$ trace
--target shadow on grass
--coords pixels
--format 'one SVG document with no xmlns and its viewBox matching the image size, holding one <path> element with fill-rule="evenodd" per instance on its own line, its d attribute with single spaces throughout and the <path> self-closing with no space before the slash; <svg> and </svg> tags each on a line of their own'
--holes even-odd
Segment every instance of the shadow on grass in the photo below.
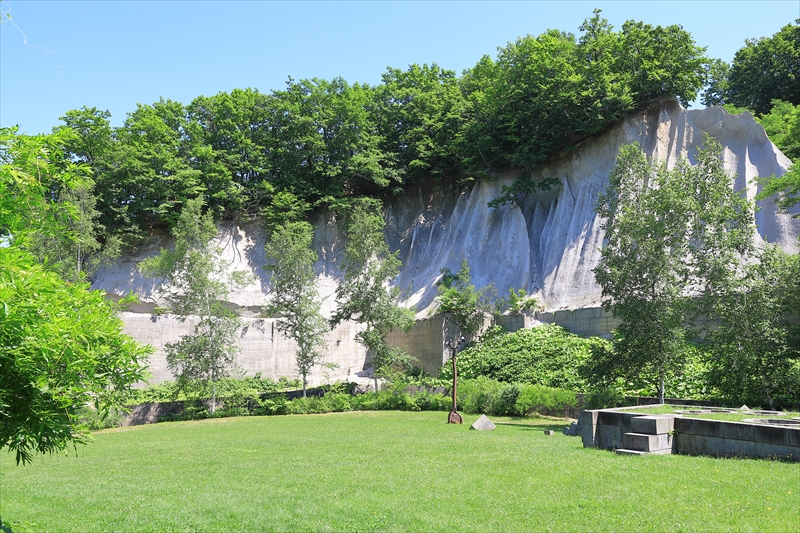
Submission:
<svg viewBox="0 0 800 533">
<path fill-rule="evenodd" d="M 493 422 L 499 426 L 514 426 L 526 431 L 539 431 L 552 430 L 560 434 L 568 424 L 561 423 L 541 424 L 534 425 L 514 422 Z"/>
<path fill-rule="evenodd" d="M 37 525 L 33 523 L 15 521 L 11 522 L 4 521 L 0 515 L 0 533 L 27 533 L 31 531 L 36 529 Z"/>
</svg>

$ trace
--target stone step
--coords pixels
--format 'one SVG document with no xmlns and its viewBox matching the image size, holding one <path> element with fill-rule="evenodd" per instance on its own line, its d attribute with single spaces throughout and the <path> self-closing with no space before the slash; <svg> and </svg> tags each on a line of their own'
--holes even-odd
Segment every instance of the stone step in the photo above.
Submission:
<svg viewBox="0 0 800 533">
<path fill-rule="evenodd" d="M 639 456 L 644 455 L 664 455 L 671 454 L 671 449 L 667 449 L 649 452 L 645 451 L 627 449 L 619 448 L 614 451 L 620 455 L 635 455 Z"/>
<path fill-rule="evenodd" d="M 631 419 L 631 430 L 636 433 L 657 435 L 658 434 L 666 434 L 674 429 L 674 415 L 647 415 Z"/>
<path fill-rule="evenodd" d="M 672 436 L 667 434 L 660 434 L 656 435 L 639 433 L 623 433 L 622 438 L 623 448 L 647 452 L 653 452 L 667 449 L 672 450 Z"/>
</svg>

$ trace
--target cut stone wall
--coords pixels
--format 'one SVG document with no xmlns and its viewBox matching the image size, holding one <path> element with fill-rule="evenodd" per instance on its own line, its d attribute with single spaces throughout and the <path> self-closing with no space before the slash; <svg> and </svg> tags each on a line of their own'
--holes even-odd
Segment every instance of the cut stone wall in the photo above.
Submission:
<svg viewBox="0 0 800 533">
<path fill-rule="evenodd" d="M 674 435 L 672 441 L 672 453 L 724 457 L 777 458 L 789 461 L 800 461 L 800 428 L 743 423 L 683 417 L 675 416 L 674 421 Z M 623 448 L 623 434 L 634 433 L 631 420 L 645 416 L 641 412 L 633 413 L 624 409 L 586 410 L 580 413 L 583 447 L 596 447 L 611 450 Z"/>
<path fill-rule="evenodd" d="M 275 319 L 242 318 L 243 327 L 237 340 L 240 351 L 235 363 L 247 376 L 259 373 L 264 377 L 278 379 L 282 377 L 293 378 L 298 377 L 295 364 L 296 343 L 282 335 L 276 328 Z M 140 342 L 152 345 L 155 350 L 149 361 L 149 369 L 153 377 L 149 383 L 155 384 L 174 379 L 166 363 L 164 347 L 167 343 L 176 342 L 184 335 L 190 334 L 198 321 L 197 317 L 189 317 L 182 321 L 174 315 L 155 315 L 125 312 L 121 317 L 125 325 L 123 331 Z M 311 383 L 321 383 L 326 379 L 345 379 L 365 370 L 366 350 L 354 340 L 355 334 L 362 328 L 358 324 L 347 322 L 326 333 L 322 362 L 338 364 L 338 368 L 332 371 L 316 366 L 310 376 Z"/>
</svg>

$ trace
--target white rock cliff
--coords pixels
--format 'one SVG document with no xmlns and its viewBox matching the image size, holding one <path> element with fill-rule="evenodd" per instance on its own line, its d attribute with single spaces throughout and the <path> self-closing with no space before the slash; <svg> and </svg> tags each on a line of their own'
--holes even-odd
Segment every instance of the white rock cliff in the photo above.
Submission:
<svg viewBox="0 0 800 533">
<path fill-rule="evenodd" d="M 562 186 L 525 198 L 518 207 L 487 208 L 487 202 L 500 195 L 501 187 L 513 182 L 513 175 L 461 189 L 443 181 L 423 183 L 388 201 L 386 236 L 391 248 L 398 251 L 404 267 L 395 283 L 406 291 L 406 302 L 416 307 L 419 319 L 429 316 L 435 308 L 436 284 L 444 267 L 456 271 L 464 257 L 470 262 L 474 284 L 479 287 L 494 282 L 503 296 L 512 286 L 536 295 L 548 310 L 598 307 L 601 294 L 592 271 L 599 261 L 603 235 L 594 207 L 598 193 L 603 190 L 621 145 L 637 141 L 650 159 L 664 161 L 671 167 L 681 158 L 692 160 L 706 133 L 722 143 L 725 167 L 732 173 L 732 186 L 753 199 L 761 187 L 754 182 L 756 176 L 781 175 L 791 164 L 748 113 L 732 116 L 722 109 L 685 110 L 675 101 L 666 101 L 644 112 L 632 115 L 599 136 L 586 140 L 533 173 L 533 179 L 556 177 Z M 129 332 L 137 339 L 153 343 L 157 349 L 189 331 L 173 317 L 160 317 L 144 322 L 141 313 L 148 313 L 158 303 L 154 282 L 138 273 L 136 262 L 170 244 L 168 236 L 156 237 L 129 256 L 99 271 L 92 288 L 106 290 L 110 295 L 138 294 L 143 303 L 124 315 Z M 229 269 L 252 271 L 255 282 L 232 293 L 230 299 L 245 316 L 255 317 L 269 298 L 269 280 L 263 268 L 265 234 L 259 223 L 243 227 L 221 227 L 219 237 Z M 292 374 L 294 348 L 291 342 L 279 339 L 268 318 L 242 336 L 240 365 L 250 373 L 258 371 L 275 377 Z M 315 247 L 321 256 L 317 266 L 319 288 L 326 297 L 322 310 L 329 314 L 334 307 L 333 294 L 340 274 L 337 266 L 342 242 L 334 217 L 322 211 L 316 215 Z M 797 253 L 800 219 L 776 212 L 773 200 L 765 200 L 756 214 L 757 242 L 775 243 L 789 252 Z M 325 361 L 339 363 L 341 372 L 362 370 L 364 355 L 351 339 L 358 326 L 350 325 L 331 333 Z M 159 354 L 151 364 L 157 381 L 169 378 Z M 258 329 L 266 338 L 247 339 Z"/>
</svg>

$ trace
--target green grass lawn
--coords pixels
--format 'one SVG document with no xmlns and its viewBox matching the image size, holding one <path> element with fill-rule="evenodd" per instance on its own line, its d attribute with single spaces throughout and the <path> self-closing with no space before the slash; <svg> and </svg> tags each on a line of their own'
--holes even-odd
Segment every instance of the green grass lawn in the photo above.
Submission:
<svg viewBox="0 0 800 533">
<path fill-rule="evenodd" d="M 495 419 L 499 426 L 492 433 L 467 430 L 477 416 L 466 416 L 464 426 L 445 425 L 446 412 L 353 412 L 322 415 L 250 417 L 159 424 L 96 432 L 94 442 L 67 456 L 46 456 L 27 466 L 15 466 L 12 454 L 0 453 L 0 516 L 12 531 L 90 532 L 99 531 L 449 531 L 626 531 L 758 531 L 797 532 L 800 527 L 800 463 L 679 456 L 622 457 L 607 451 L 583 448 L 579 437 L 545 436 L 543 429 L 562 429 L 563 423 L 550 420 Z"/>
</svg>

